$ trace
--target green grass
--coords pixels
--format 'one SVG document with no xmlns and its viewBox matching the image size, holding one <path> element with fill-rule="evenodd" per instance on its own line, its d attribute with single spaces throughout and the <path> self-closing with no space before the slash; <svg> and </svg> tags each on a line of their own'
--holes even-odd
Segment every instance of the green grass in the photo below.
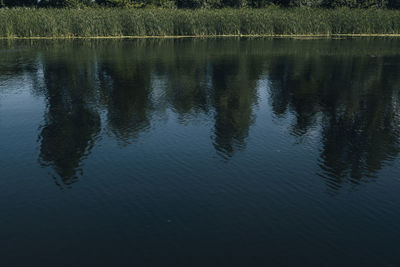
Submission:
<svg viewBox="0 0 400 267">
<path fill-rule="evenodd" d="M 228 35 L 329 35 L 352 34 L 400 34 L 400 11 L 391 10 L 355 9 L 309 9 L 303 8 L 283 9 L 277 8 L 255 9 L 186 10 L 156 9 L 102 9 L 98 8 L 76 9 L 32 9 L 19 8 L 15 9 L 0 9 L 0 37 L 6 38 L 21 37 L 108 37 L 131 36 L 205 36 Z"/>
</svg>

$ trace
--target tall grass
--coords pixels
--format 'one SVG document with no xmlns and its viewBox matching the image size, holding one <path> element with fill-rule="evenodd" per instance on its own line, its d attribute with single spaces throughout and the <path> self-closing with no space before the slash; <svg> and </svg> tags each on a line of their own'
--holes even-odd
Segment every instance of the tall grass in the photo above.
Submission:
<svg viewBox="0 0 400 267">
<path fill-rule="evenodd" d="M 315 35 L 350 34 L 400 34 L 400 11 L 391 10 L 347 9 L 304 9 L 299 8 L 287 9 L 274 8 L 258 9 L 230 9 L 208 10 L 181 10 L 159 9 L 101 9 L 97 8 L 77 9 L 32 9 L 19 8 L 15 9 L 0 9 L 0 37 L 94 37 L 131 36 L 174 36 L 237 35 Z"/>
</svg>

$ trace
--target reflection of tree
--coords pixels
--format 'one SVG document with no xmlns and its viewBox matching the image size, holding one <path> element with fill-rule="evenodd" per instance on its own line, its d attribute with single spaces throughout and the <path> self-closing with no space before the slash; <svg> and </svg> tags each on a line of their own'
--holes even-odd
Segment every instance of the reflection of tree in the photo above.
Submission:
<svg viewBox="0 0 400 267">
<path fill-rule="evenodd" d="M 252 110 L 257 98 L 256 91 L 256 84 L 258 76 L 262 70 L 255 60 L 240 61 L 240 59 L 234 60 L 228 59 L 225 59 L 212 62 L 213 102 L 215 110 L 215 122 L 214 145 L 217 151 L 221 152 L 226 156 L 230 157 L 234 153 L 235 149 L 242 149 L 245 145 L 245 140 L 248 135 L 249 128 L 252 122 Z"/>
<path fill-rule="evenodd" d="M 271 65 L 270 77 L 272 81 L 271 96 L 272 107 L 277 116 L 289 110 L 296 115 L 296 122 L 293 127 L 293 134 L 302 135 L 315 125 L 318 118 L 322 121 L 322 140 L 321 165 L 325 177 L 338 183 L 345 177 L 350 176 L 352 181 L 356 182 L 363 177 L 372 176 L 389 160 L 394 158 L 400 151 L 399 137 L 400 133 L 399 115 L 400 109 L 398 104 L 400 79 L 397 75 L 399 69 L 393 63 L 390 58 L 358 58 L 354 57 L 342 58 L 332 58 L 306 59 L 302 58 L 280 59 Z"/>
<path fill-rule="evenodd" d="M 112 131 L 118 139 L 124 143 L 129 143 L 130 139 L 137 137 L 138 133 L 149 126 L 149 121 L 148 114 L 151 108 L 151 100 L 150 96 L 151 90 L 151 75 L 152 70 L 151 65 L 144 60 L 137 60 L 132 54 L 118 53 L 113 53 L 110 61 L 104 60 L 100 65 L 100 79 L 102 84 L 103 92 L 107 108 L 108 121 Z"/>
<path fill-rule="evenodd" d="M 7 80 L 10 79 L 17 80 L 21 80 L 25 78 L 30 78 L 34 82 L 35 82 L 37 70 L 36 61 L 37 54 L 30 53 L 25 51 L 13 50 L 6 46 L 6 50 L 3 50 L 5 44 L 3 44 L 4 40 L 0 44 L 0 89 L 7 89 Z M 7 50 L 10 49 L 11 51 Z"/>
<path fill-rule="evenodd" d="M 207 62 L 208 61 L 194 58 L 189 60 L 176 57 L 172 63 L 164 67 L 162 74 L 167 78 L 166 93 L 167 99 L 176 112 L 180 115 L 184 115 L 193 112 L 198 112 L 202 111 L 207 112 L 209 107 L 208 98 L 208 89 L 206 84 L 208 71 L 207 66 Z"/>
<path fill-rule="evenodd" d="M 351 177 L 359 179 L 366 175 L 372 175 L 378 171 L 386 161 L 395 157 L 400 151 L 399 137 L 400 132 L 399 115 L 400 110 L 398 105 L 399 95 L 398 88 L 400 80 L 395 75 L 398 71 L 391 69 L 384 69 L 387 62 L 382 61 L 379 65 L 378 69 L 365 69 L 366 73 L 371 73 L 371 77 L 364 77 L 362 81 L 362 76 L 354 80 L 362 89 L 357 92 L 357 87 L 349 88 L 352 93 L 352 97 L 348 101 L 351 103 L 344 103 L 344 107 L 336 108 L 327 118 L 323 132 L 323 152 L 321 156 L 322 162 L 330 175 L 335 175 L 335 177 L 342 177 L 348 173 Z M 339 166 L 345 164 L 341 169 L 336 163 L 340 163 Z"/>
<path fill-rule="evenodd" d="M 0 64 L 0 76 L 10 73 L 33 77 L 38 88 L 36 92 L 45 94 L 48 107 L 40 137 L 41 145 L 40 160 L 43 165 L 51 165 L 66 183 L 71 183 L 84 158 L 90 151 L 95 136 L 100 130 L 100 118 L 94 106 L 104 108 L 105 120 L 105 129 L 109 129 L 118 140 L 124 144 L 136 141 L 139 135 L 149 128 L 153 114 L 161 114 L 168 106 L 183 120 L 191 119 L 199 114 L 213 115 L 213 146 L 222 157 L 229 158 L 238 150 L 244 148 L 254 116 L 253 108 L 257 100 L 257 81 L 262 73 L 270 78 L 270 101 L 272 109 L 277 118 L 286 113 L 293 114 L 295 120 L 290 130 L 296 137 L 301 137 L 316 129 L 322 129 L 320 164 L 323 176 L 337 184 L 345 178 L 350 177 L 352 181 L 373 175 L 387 162 L 398 154 L 400 145 L 398 139 L 400 132 L 398 96 L 399 81 L 397 58 L 392 54 L 398 49 L 394 42 L 381 46 L 387 48 L 382 55 L 367 57 L 368 53 L 377 52 L 370 45 L 363 47 L 364 42 L 358 44 L 363 52 L 354 51 L 355 41 L 341 43 L 353 51 L 338 50 L 338 45 L 330 41 L 296 43 L 290 40 L 276 40 L 269 42 L 262 40 L 243 41 L 231 40 L 211 42 L 200 40 L 128 41 L 79 43 L 79 47 L 62 42 L 43 53 L 26 55 L 14 54 L 7 55 L 7 62 L 18 61 L 14 58 L 24 58 L 25 65 Z M 47 47 L 45 42 L 38 47 Z"/>
<path fill-rule="evenodd" d="M 76 173 L 80 165 L 82 160 L 89 152 L 94 142 L 94 136 L 100 131 L 100 117 L 90 105 L 93 100 L 93 73 L 90 66 L 81 64 L 77 61 L 65 62 L 45 60 L 43 61 L 45 92 L 48 104 L 47 113 L 45 117 L 45 123 L 40 134 L 41 145 L 40 148 L 40 160 L 43 165 L 48 165 L 52 166 L 61 178 L 63 183 L 68 184 L 73 183 L 76 177 Z"/>
</svg>

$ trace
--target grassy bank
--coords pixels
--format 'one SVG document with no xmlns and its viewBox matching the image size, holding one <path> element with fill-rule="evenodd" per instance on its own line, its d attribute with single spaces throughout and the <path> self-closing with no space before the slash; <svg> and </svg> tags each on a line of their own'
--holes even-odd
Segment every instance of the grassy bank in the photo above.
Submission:
<svg viewBox="0 0 400 267">
<path fill-rule="evenodd" d="M 50 9 L 0 9 L 0 37 L 6 38 L 21 37 L 106 37 L 129 36 L 192 36 L 237 35 L 324 35 L 347 34 L 400 34 L 400 11 L 391 10 L 349 9 L 306 9 L 302 8 L 284 9 L 275 8 L 255 9 L 186 10 L 154 9 Z"/>
</svg>

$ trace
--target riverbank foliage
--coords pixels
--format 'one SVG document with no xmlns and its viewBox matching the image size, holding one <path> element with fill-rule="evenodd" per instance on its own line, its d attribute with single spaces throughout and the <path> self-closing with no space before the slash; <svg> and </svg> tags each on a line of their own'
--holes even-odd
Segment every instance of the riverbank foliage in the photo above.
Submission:
<svg viewBox="0 0 400 267">
<path fill-rule="evenodd" d="M 276 5 L 286 7 L 325 7 L 329 8 L 338 7 L 361 8 L 400 8 L 400 0 L 0 0 L 0 7 L 30 6 L 43 7 L 66 7 L 101 6 L 131 8 L 156 7 L 171 8 L 242 8 L 246 7 L 257 8 L 262 8 L 271 5 Z"/>
<path fill-rule="evenodd" d="M 271 7 L 260 9 L 200 9 L 196 10 L 178 9 L 128 9 L 106 8 L 60 9 L 22 8 L 0 9 L 0 37 L 10 38 L 15 37 L 95 37 L 140 36 L 194 36 L 237 35 L 320 35 L 349 34 L 400 34 L 400 11 L 394 10 L 352 9 L 347 8 L 333 9 L 319 9 L 297 8 L 284 9 Z"/>
</svg>

